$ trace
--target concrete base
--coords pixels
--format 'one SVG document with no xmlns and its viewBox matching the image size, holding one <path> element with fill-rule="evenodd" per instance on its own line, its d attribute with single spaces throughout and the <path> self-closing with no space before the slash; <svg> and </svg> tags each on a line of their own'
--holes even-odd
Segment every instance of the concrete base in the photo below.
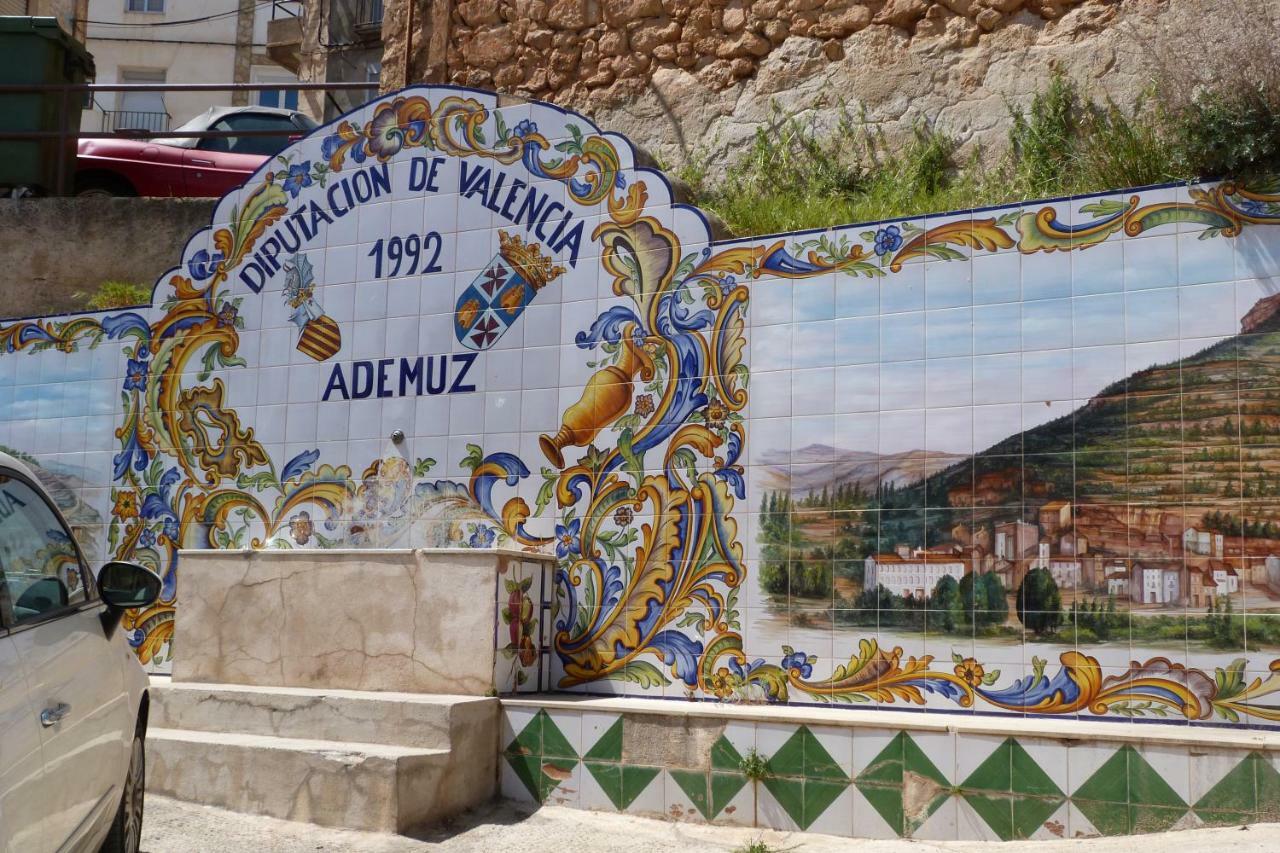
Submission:
<svg viewBox="0 0 1280 853">
<path fill-rule="evenodd" d="M 499 713 L 498 700 L 476 697 L 180 683 L 153 678 L 148 745 L 148 788 L 149 792 L 234 810 L 361 830 L 412 833 L 490 799 L 495 790 Z"/>
<path fill-rule="evenodd" d="M 1280 732 L 1071 719 L 899 712 L 841 707 L 746 706 L 620 698 L 610 699 L 547 696 L 503 700 L 502 794 L 511 799 L 688 821 L 868 838 L 910 838 L 925 841 L 1062 839 L 1280 821 Z"/>
</svg>

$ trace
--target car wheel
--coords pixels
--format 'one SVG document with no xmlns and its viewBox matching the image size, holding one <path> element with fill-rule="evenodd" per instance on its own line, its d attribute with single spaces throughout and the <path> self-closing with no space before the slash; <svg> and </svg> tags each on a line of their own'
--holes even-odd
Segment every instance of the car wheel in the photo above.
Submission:
<svg viewBox="0 0 1280 853">
<path fill-rule="evenodd" d="M 75 196 L 80 197 L 102 198 L 111 197 L 129 197 L 136 196 L 136 191 L 124 179 L 108 174 L 96 174 L 77 179 L 75 190 Z"/>
<path fill-rule="evenodd" d="M 120 806 L 107 838 L 101 849 L 101 853 L 138 853 L 139 849 L 144 809 L 145 775 L 145 757 L 144 740 L 140 733 L 133 739 L 130 764 L 126 777 Z"/>
</svg>

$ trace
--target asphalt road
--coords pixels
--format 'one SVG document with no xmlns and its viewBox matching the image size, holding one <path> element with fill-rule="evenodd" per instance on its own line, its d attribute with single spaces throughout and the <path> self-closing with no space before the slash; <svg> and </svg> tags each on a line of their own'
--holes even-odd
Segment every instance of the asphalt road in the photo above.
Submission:
<svg viewBox="0 0 1280 853">
<path fill-rule="evenodd" d="M 142 838 L 142 853 L 307 853 L 347 851 L 354 853 L 475 853 L 483 850 L 519 853 L 707 853 L 736 851 L 759 838 L 775 853 L 927 853 L 932 850 L 971 853 L 1128 853 L 1139 849 L 1146 853 L 1273 853 L 1280 850 L 1280 824 L 1187 831 L 1137 837 L 1059 841 L 1031 841 L 994 844 L 967 842 L 865 841 L 810 834 L 790 834 L 680 823 L 546 806 L 533 814 L 509 804 L 498 804 L 470 814 L 423 840 L 387 835 L 327 829 L 306 824 L 235 813 L 149 795 Z"/>
</svg>

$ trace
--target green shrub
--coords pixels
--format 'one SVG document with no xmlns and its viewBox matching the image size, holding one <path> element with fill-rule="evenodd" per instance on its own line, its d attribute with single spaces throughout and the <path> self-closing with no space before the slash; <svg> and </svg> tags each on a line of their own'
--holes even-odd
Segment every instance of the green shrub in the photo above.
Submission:
<svg viewBox="0 0 1280 853">
<path fill-rule="evenodd" d="M 82 300 L 89 310 L 107 310 L 145 305 L 151 301 L 151 288 L 145 285 L 119 281 L 104 281 L 94 292 L 87 294 L 81 293 L 75 294 L 76 298 Z"/>
<path fill-rule="evenodd" d="M 864 118 L 841 109 L 836 127 L 824 133 L 815 122 L 781 114 L 775 103 L 773 118 L 758 130 L 747 152 L 731 164 L 722 180 L 710 180 L 704 158 L 681 173 L 692 189 L 695 203 L 720 215 L 734 232 L 743 236 L 799 230 L 973 208 L 1035 198 L 1083 194 L 1133 186 L 1235 176 L 1256 182 L 1261 176 L 1280 173 L 1280 71 L 1256 58 L 1242 61 L 1219 59 L 1214 81 L 1195 63 L 1156 62 L 1151 90 L 1128 112 L 1110 100 L 1095 101 L 1081 96 L 1071 81 L 1058 75 L 1022 109 L 1011 106 L 1007 151 L 993 164 L 976 149 L 966 161 L 956 161 L 957 142 L 932 126 L 918 125 L 905 145 L 891 146 Z M 1280 39 L 1280 23 L 1266 19 L 1254 27 Z M 1161 57 L 1159 46 L 1151 47 L 1152 56 Z"/>
</svg>

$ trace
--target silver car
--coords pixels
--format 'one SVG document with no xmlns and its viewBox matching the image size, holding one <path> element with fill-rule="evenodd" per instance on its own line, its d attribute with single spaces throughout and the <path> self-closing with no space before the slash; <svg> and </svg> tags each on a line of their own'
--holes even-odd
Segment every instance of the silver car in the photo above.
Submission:
<svg viewBox="0 0 1280 853">
<path fill-rule="evenodd" d="M 118 624 L 125 609 L 150 605 L 161 592 L 161 581 L 152 571 L 127 562 L 108 562 L 93 576 L 61 513 L 27 467 L 11 456 L 0 452 L 0 851 L 138 851 L 145 784 L 144 747 L 148 708 L 148 679 Z"/>
</svg>

